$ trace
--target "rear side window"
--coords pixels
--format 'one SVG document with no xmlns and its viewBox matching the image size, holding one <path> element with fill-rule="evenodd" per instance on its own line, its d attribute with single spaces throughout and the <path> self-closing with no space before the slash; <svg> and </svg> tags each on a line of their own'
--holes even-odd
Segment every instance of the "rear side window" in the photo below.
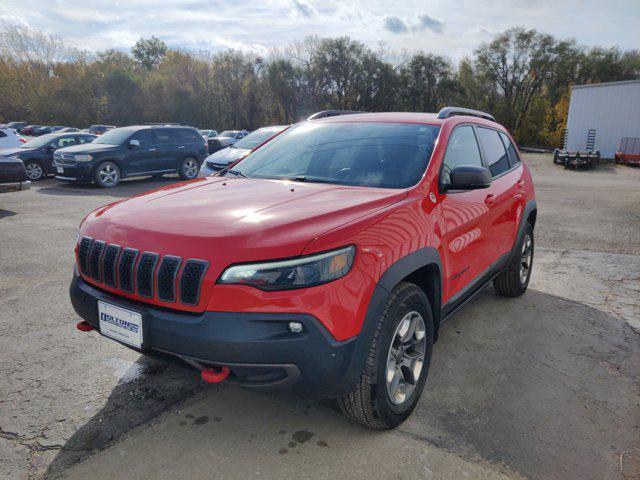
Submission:
<svg viewBox="0 0 640 480">
<path fill-rule="evenodd" d="M 156 129 L 154 131 L 157 141 L 158 145 L 177 143 L 177 139 L 174 131 L 167 129 Z"/>
<path fill-rule="evenodd" d="M 441 184 L 446 185 L 450 183 L 450 173 L 456 167 L 461 165 L 482 167 L 482 161 L 477 141 L 472 127 L 468 125 L 456 127 L 450 136 L 443 162 L 443 166 L 441 176 Z"/>
<path fill-rule="evenodd" d="M 93 141 L 94 139 L 94 137 L 84 136 L 83 136 L 76 137 L 79 139 L 79 143 L 82 144 L 89 143 Z"/>
<path fill-rule="evenodd" d="M 499 134 L 507 151 L 509 159 L 511 166 L 514 166 L 520 163 L 520 160 L 516 151 L 514 145 L 506 134 L 500 131 Z"/>
<path fill-rule="evenodd" d="M 510 166 L 507 153 L 497 131 L 481 127 L 477 129 L 480 142 L 490 171 L 493 177 L 495 177 L 509 170 Z"/>
<path fill-rule="evenodd" d="M 190 130 L 178 130 L 174 133 L 176 133 L 179 143 L 201 143 L 203 140 L 202 136 L 194 131 Z"/>
</svg>

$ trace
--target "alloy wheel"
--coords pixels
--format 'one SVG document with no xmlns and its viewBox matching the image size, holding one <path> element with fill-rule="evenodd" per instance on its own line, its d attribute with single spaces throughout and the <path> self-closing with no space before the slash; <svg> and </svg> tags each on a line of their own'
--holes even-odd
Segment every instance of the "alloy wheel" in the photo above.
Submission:
<svg viewBox="0 0 640 480">
<path fill-rule="evenodd" d="M 387 358 L 386 381 L 387 393 L 391 402 L 396 405 L 402 404 L 410 397 L 418 382 L 422 371 L 426 349 L 426 330 L 424 320 L 421 314 L 416 311 L 411 311 L 405 315 L 398 325 L 394 333 Z"/>
<path fill-rule="evenodd" d="M 530 235 L 526 235 L 523 242 L 519 273 L 521 285 L 525 285 L 528 278 L 531 267 L 531 263 L 533 251 L 533 246 L 532 241 Z"/>
<path fill-rule="evenodd" d="M 30 180 L 36 180 L 40 179 L 43 175 L 43 171 L 41 166 L 37 163 L 34 162 L 27 164 L 25 168 L 26 172 L 27 175 Z"/>
<path fill-rule="evenodd" d="M 196 176 L 198 172 L 199 166 L 198 168 L 198 163 L 193 159 L 188 159 L 184 162 L 183 169 L 185 177 L 190 178 L 192 178 Z"/>
<path fill-rule="evenodd" d="M 110 164 L 106 164 L 100 168 L 99 173 L 99 177 L 102 183 L 108 186 L 113 185 L 117 182 L 118 174 L 117 170 L 114 166 Z"/>
</svg>

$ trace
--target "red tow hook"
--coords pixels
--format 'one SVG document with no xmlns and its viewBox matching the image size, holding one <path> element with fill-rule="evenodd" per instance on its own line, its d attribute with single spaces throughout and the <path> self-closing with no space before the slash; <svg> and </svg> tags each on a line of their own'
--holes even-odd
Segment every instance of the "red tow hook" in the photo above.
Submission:
<svg viewBox="0 0 640 480">
<path fill-rule="evenodd" d="M 229 368 L 224 366 L 218 367 L 208 368 L 201 370 L 201 378 L 205 381 L 209 383 L 219 383 L 225 380 L 229 376 L 230 372 Z"/>
<path fill-rule="evenodd" d="M 78 323 L 77 322 L 76 328 L 80 331 L 84 332 L 88 332 L 94 330 L 95 328 L 90 324 L 86 321 L 82 321 Z"/>
</svg>

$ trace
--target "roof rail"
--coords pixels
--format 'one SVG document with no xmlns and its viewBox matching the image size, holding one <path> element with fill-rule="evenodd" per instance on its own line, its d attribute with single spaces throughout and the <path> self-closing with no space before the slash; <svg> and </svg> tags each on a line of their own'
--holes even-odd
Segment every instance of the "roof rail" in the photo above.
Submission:
<svg viewBox="0 0 640 480">
<path fill-rule="evenodd" d="M 307 120 L 312 120 L 329 117 L 342 115 L 355 114 L 366 113 L 361 111 L 341 110 L 327 110 L 323 111 L 320 111 L 313 114 L 308 117 Z"/>
<path fill-rule="evenodd" d="M 476 110 L 459 107 L 443 107 L 439 112 L 437 116 L 438 119 L 443 119 L 458 115 L 473 116 L 486 119 L 495 122 L 495 118 L 491 114 L 484 112 Z"/>
</svg>

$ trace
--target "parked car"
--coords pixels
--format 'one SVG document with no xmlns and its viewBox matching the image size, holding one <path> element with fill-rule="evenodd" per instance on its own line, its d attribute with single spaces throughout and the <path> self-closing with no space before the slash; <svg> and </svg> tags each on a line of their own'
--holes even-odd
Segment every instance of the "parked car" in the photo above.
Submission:
<svg viewBox="0 0 640 480">
<path fill-rule="evenodd" d="M 20 146 L 22 144 L 21 139 L 14 129 L 6 127 L 4 128 L 0 128 L 0 149 L 12 148 Z"/>
<path fill-rule="evenodd" d="M 21 129 L 27 126 L 27 123 L 25 122 L 17 122 L 13 121 L 15 122 L 8 122 L 10 123 L 6 124 L 6 127 L 14 130 L 18 132 Z"/>
<path fill-rule="evenodd" d="M 215 153 L 217 151 L 228 146 L 232 145 L 249 134 L 250 132 L 246 130 L 231 130 L 227 131 L 223 131 L 219 136 L 208 139 L 208 150 L 209 154 Z"/>
<path fill-rule="evenodd" d="M 30 188 L 31 184 L 27 176 L 24 164 L 19 158 L 13 157 L 9 157 L 5 158 L 0 158 L 0 193 L 4 193 L 13 191 L 26 190 Z"/>
<path fill-rule="evenodd" d="M 78 128 L 72 127 L 64 127 L 62 128 L 57 131 L 66 133 L 69 132 L 78 132 L 79 130 Z"/>
<path fill-rule="evenodd" d="M 204 141 L 208 141 L 211 138 L 217 137 L 219 135 L 218 134 L 217 130 L 199 130 L 199 132 L 203 137 L 206 140 Z"/>
<path fill-rule="evenodd" d="M 155 126 L 146 125 L 116 128 L 105 133 L 90 144 L 71 147 L 59 150 L 55 156 L 56 178 L 66 181 L 94 182 L 102 187 L 116 187 L 122 178 L 141 176 L 161 176 L 167 173 L 177 173 L 184 179 L 192 179 L 196 177 L 200 166 L 206 155 L 206 148 L 204 139 L 195 128 L 178 126 Z"/>
<path fill-rule="evenodd" d="M 101 135 L 110 130 L 116 128 L 115 126 L 105 125 L 91 125 L 89 128 L 89 133 L 97 135 Z"/>
<path fill-rule="evenodd" d="M 424 388 L 439 325 L 491 280 L 498 294 L 513 298 L 526 292 L 531 273 L 537 212 L 532 178 L 508 132 L 487 113 L 449 107 L 437 113 L 378 113 L 328 117 L 295 125 L 229 169 L 223 177 L 209 177 L 164 188 L 96 209 L 81 222 L 76 250 L 77 268 L 69 290 L 73 307 L 84 320 L 77 325 L 83 332 L 93 329 L 142 353 L 188 362 L 208 382 L 228 381 L 261 388 L 290 386 L 307 398 L 336 398 L 343 412 L 353 420 L 377 429 L 393 428 L 410 416 Z"/>
<path fill-rule="evenodd" d="M 85 144 L 93 141 L 96 137 L 95 135 L 71 133 L 53 133 L 40 136 L 20 145 L 20 147 L 0 150 L 0 157 L 7 157 L 11 156 L 16 157 L 22 160 L 25 166 L 28 178 L 33 181 L 39 180 L 45 176 L 55 172 L 52 164 L 54 153 L 57 149 L 74 145 Z"/>
<path fill-rule="evenodd" d="M 261 128 L 254 131 L 234 144 L 215 153 L 207 157 L 200 170 L 199 176 L 206 176 L 220 171 L 229 165 L 243 158 L 256 149 L 273 138 L 289 126 L 271 126 Z"/>
<path fill-rule="evenodd" d="M 31 136 L 40 136 L 51 133 L 52 126 L 41 126 L 39 127 L 34 129 L 32 133 L 31 132 Z"/>
<path fill-rule="evenodd" d="M 27 125 L 19 130 L 19 133 L 23 135 L 30 136 L 33 134 L 34 130 L 39 128 L 42 126 L 40 125 Z"/>
</svg>

